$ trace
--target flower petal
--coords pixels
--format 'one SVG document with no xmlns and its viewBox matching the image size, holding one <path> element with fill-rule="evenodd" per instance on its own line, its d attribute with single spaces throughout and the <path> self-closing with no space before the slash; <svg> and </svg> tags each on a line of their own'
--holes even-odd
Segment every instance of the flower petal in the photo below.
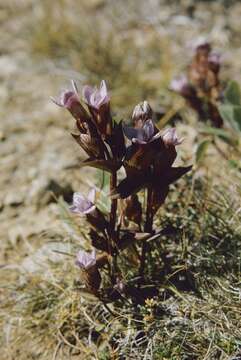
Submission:
<svg viewBox="0 0 241 360">
<path fill-rule="evenodd" d="M 138 139 L 139 138 L 138 133 L 139 135 L 139 129 L 135 129 L 135 128 L 124 125 L 123 126 L 123 131 L 125 136 L 130 140 L 134 139 L 134 138 Z"/>
<path fill-rule="evenodd" d="M 147 120 L 144 124 L 142 129 L 143 131 L 143 140 L 147 141 L 147 142 L 153 137 L 154 131 L 154 125 L 151 119 Z"/>
<path fill-rule="evenodd" d="M 170 84 L 170 89 L 176 92 L 182 92 L 183 88 L 188 85 L 188 80 L 186 76 L 184 75 L 182 75 L 178 77 L 173 79 Z"/>
<path fill-rule="evenodd" d="M 72 211 L 76 213 L 85 214 L 90 212 L 94 210 L 95 209 L 92 209 L 94 205 L 89 199 L 84 197 L 81 193 L 74 193 L 73 198 L 73 204 Z"/>
<path fill-rule="evenodd" d="M 73 80 L 71 80 L 71 84 L 74 91 L 77 96 L 78 96 L 79 93 L 77 85 L 75 81 Z"/>
<path fill-rule="evenodd" d="M 91 86 L 87 85 L 85 85 L 82 90 L 82 94 L 83 98 L 87 104 L 90 104 L 90 100 L 91 94 L 92 94 L 94 90 Z"/>
<path fill-rule="evenodd" d="M 108 95 L 107 86 L 105 80 L 102 80 L 100 84 L 100 89 L 99 91 L 102 98 L 104 98 Z"/>
<path fill-rule="evenodd" d="M 77 254 L 77 258 L 76 262 L 79 267 L 81 268 L 88 269 L 94 266 L 95 266 L 96 262 L 96 253 L 94 249 L 91 254 L 82 250 L 80 250 Z"/>
<path fill-rule="evenodd" d="M 176 130 L 175 128 L 169 128 L 163 133 L 162 138 L 166 146 L 173 146 L 180 145 L 183 141 L 183 139 L 178 139 L 177 135 Z"/>
<path fill-rule="evenodd" d="M 95 203 L 96 194 L 96 190 L 97 189 L 93 188 L 89 191 L 88 197 L 87 197 L 89 201 L 93 204 Z"/>
</svg>

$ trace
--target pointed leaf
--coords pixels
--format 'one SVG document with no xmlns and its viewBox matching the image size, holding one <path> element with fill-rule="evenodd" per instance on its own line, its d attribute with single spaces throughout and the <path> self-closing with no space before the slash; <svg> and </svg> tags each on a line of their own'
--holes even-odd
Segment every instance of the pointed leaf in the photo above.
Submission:
<svg viewBox="0 0 241 360">
<path fill-rule="evenodd" d="M 235 81 L 230 81 L 226 89 L 224 94 L 225 102 L 227 101 L 228 102 L 234 105 L 241 105 L 241 93 L 239 84 Z"/>
<path fill-rule="evenodd" d="M 238 127 L 239 131 L 241 131 L 241 106 L 235 106 L 234 109 L 234 120 Z"/>
<path fill-rule="evenodd" d="M 229 125 L 236 131 L 240 131 L 241 129 L 241 110 L 240 112 L 241 106 L 234 106 L 230 104 L 220 104 L 218 108 L 219 111 L 221 116 L 225 122 Z"/>
<path fill-rule="evenodd" d="M 123 199 L 131 195 L 136 193 L 141 189 L 145 187 L 151 179 L 150 173 L 147 170 L 145 173 L 141 172 L 137 173 L 135 173 L 135 176 L 127 176 L 125 179 L 121 181 L 115 190 L 111 193 L 112 198 L 121 198 Z"/>
<path fill-rule="evenodd" d="M 156 177 L 154 177 L 152 181 L 154 186 L 162 189 L 167 186 L 176 181 L 185 174 L 192 169 L 192 165 L 185 167 L 173 167 L 167 170 L 160 178 L 161 179 L 156 179 Z"/>
<path fill-rule="evenodd" d="M 209 139 L 207 139 L 203 140 L 200 144 L 199 142 L 195 155 L 195 160 L 196 164 L 199 164 L 201 162 L 205 155 L 209 145 L 211 143 Z"/>
<path fill-rule="evenodd" d="M 112 160 L 98 159 L 92 159 L 91 158 L 84 160 L 80 165 L 81 167 L 88 166 L 100 169 L 106 171 L 111 172 L 116 171 L 120 168 L 122 164 L 121 161 Z"/>
</svg>

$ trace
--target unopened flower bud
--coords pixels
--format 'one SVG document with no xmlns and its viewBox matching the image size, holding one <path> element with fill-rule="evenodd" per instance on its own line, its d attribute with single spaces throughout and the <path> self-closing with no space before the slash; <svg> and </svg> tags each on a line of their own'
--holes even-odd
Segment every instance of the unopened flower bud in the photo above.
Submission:
<svg viewBox="0 0 241 360">
<path fill-rule="evenodd" d="M 152 116 L 153 112 L 151 107 L 147 101 L 146 101 L 139 103 L 134 109 L 132 116 L 132 119 L 136 127 L 138 128 L 143 126 L 144 122 L 148 120 L 148 119 L 152 119 Z"/>
</svg>

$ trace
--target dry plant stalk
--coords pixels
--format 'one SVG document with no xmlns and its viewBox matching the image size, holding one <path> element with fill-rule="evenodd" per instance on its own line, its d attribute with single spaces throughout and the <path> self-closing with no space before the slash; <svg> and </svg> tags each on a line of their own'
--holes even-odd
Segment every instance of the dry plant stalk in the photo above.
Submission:
<svg viewBox="0 0 241 360">
<path fill-rule="evenodd" d="M 132 118 L 133 126 L 129 126 L 116 122 L 112 117 L 110 109 L 110 100 L 105 81 L 102 81 L 99 89 L 88 86 L 83 87 L 83 105 L 80 101 L 78 90 L 76 84 L 72 82 L 73 89 L 63 91 L 58 99 L 52 99 L 56 104 L 69 110 L 76 122 L 77 133 L 73 133 L 72 136 L 86 153 L 89 157 L 81 164 L 110 172 L 110 190 L 111 204 L 109 214 L 104 213 L 96 206 L 95 195 L 95 189 L 91 189 L 87 197 L 78 192 L 73 195 L 73 203 L 70 210 L 78 216 L 84 216 L 90 225 L 90 230 L 89 234 L 94 251 L 90 253 L 83 251 L 78 251 L 76 264 L 81 268 L 81 277 L 87 290 L 101 298 L 105 294 L 109 300 L 127 296 L 134 296 L 138 303 L 138 291 L 125 284 L 123 275 L 118 265 L 118 259 L 126 248 L 134 248 L 138 258 L 137 269 L 139 276 L 139 285 L 144 279 L 145 275 L 146 253 L 148 249 L 148 239 L 157 234 L 153 227 L 153 220 L 156 213 L 167 197 L 170 185 L 191 169 L 191 166 L 185 167 L 172 167 L 177 155 L 176 148 L 183 141 L 178 139 L 175 128 L 170 128 L 162 132 L 155 126 L 152 120 L 152 109 L 146 101 L 137 105 L 134 110 Z M 147 189 L 146 210 L 142 205 L 137 194 L 140 189 Z M 110 286 L 108 291 L 102 285 L 102 271 L 107 272 Z M 118 170 L 124 166 L 126 177 L 122 180 L 118 181 Z"/>
</svg>

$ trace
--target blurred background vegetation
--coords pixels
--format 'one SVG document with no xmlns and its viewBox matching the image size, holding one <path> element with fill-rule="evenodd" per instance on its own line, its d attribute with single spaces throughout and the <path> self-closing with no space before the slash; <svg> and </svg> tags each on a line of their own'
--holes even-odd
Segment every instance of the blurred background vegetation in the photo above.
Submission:
<svg viewBox="0 0 241 360">
<path fill-rule="evenodd" d="M 0 296 L 1 305 L 0 322 L 2 329 L 0 337 L 2 359 L 143 359 L 235 359 L 241 345 L 240 286 L 240 153 L 229 142 L 215 137 L 215 146 L 206 147 L 207 141 L 213 143 L 212 134 L 205 132 L 195 113 L 186 106 L 181 98 L 168 90 L 171 79 L 184 71 L 192 56 L 190 44 L 201 36 L 207 39 L 222 56 L 221 78 L 224 83 L 233 78 L 241 85 L 241 5 L 239 1 L 93 0 L 34 0 L 1 0 L 0 7 L 0 164 L 1 168 L 0 183 L 0 263 L 1 273 Z M 190 265 L 197 283 L 198 295 L 192 290 L 185 292 L 164 278 L 162 288 L 170 287 L 170 297 L 158 305 L 146 304 L 140 311 L 147 330 L 147 336 L 143 338 L 132 318 L 131 309 L 114 309 L 119 315 L 113 318 L 96 300 L 79 296 L 74 282 L 78 277 L 72 258 L 53 251 L 72 252 L 87 238 L 83 224 L 75 224 L 66 212 L 64 203 L 60 206 L 55 200 L 60 197 L 69 202 L 74 191 L 85 190 L 97 174 L 91 170 L 80 170 L 78 166 L 82 155 L 68 134 L 73 126 L 68 114 L 55 107 L 48 99 L 69 84 L 69 79 L 75 79 L 80 87 L 84 84 L 95 84 L 105 79 L 110 89 L 113 112 L 117 118 L 129 121 L 133 106 L 144 99 L 148 100 L 157 114 L 157 121 L 165 111 L 164 124 L 178 112 L 176 119 L 178 134 L 185 137 L 185 142 L 179 150 L 179 163 L 195 163 L 194 174 L 176 186 L 159 216 L 159 225 L 173 227 L 172 236 L 156 243 L 151 262 L 155 271 L 159 248 L 163 247 L 163 240 L 175 259 L 171 267 L 178 271 Z"/>
</svg>

